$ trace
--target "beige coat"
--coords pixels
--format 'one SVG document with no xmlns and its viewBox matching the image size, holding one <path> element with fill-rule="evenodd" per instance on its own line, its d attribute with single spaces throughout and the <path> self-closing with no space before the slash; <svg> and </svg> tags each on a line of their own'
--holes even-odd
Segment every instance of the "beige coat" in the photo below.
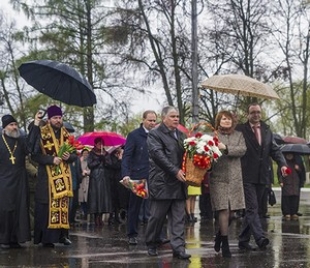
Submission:
<svg viewBox="0 0 310 268">
<path fill-rule="evenodd" d="M 80 158 L 81 162 L 81 168 L 83 172 L 84 176 L 83 174 L 82 182 L 80 184 L 78 195 L 78 201 L 81 202 L 87 202 L 89 185 L 89 177 L 90 171 L 87 165 L 87 161 L 85 160 L 84 162 L 83 157 Z"/>
<path fill-rule="evenodd" d="M 244 196 L 242 175 L 241 164 L 240 158 L 245 154 L 246 150 L 246 146 L 244 138 L 241 132 L 235 131 L 229 135 L 225 135 L 219 134 L 219 140 L 226 145 L 228 149 L 228 155 L 223 154 L 214 165 L 211 172 L 209 184 L 210 190 L 211 200 L 213 211 L 221 210 L 226 209 L 237 210 L 245 208 L 245 203 Z"/>
</svg>

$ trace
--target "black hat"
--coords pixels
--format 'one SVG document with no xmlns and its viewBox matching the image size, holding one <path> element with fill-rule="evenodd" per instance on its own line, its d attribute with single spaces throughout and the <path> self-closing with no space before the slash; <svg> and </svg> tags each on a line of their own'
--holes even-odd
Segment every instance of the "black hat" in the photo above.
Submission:
<svg viewBox="0 0 310 268">
<path fill-rule="evenodd" d="M 9 125 L 10 123 L 17 122 L 13 116 L 8 114 L 9 115 L 4 115 L 2 118 L 2 126 L 3 130 L 7 125 Z"/>
</svg>

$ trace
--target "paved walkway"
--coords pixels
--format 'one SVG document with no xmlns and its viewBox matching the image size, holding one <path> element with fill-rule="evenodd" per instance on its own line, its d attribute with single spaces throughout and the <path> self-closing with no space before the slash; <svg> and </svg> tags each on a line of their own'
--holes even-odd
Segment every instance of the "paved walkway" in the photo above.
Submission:
<svg viewBox="0 0 310 268">
<path fill-rule="evenodd" d="M 263 251 L 243 252 L 238 249 L 238 234 L 241 224 L 241 219 L 234 220 L 231 226 L 229 238 L 233 257 L 226 260 L 214 251 L 213 244 L 214 224 L 212 220 L 206 221 L 199 221 L 195 224 L 186 226 L 185 230 L 187 251 L 193 256 L 189 261 L 183 261 L 173 258 L 170 246 L 166 245 L 160 248 L 158 257 L 149 257 L 146 253 L 146 248 L 144 244 L 144 238 L 145 226 L 141 226 L 139 239 L 140 243 L 136 246 L 129 246 L 127 243 L 125 225 L 115 225 L 111 226 L 105 225 L 97 230 L 93 225 L 82 222 L 74 227 L 70 232 L 73 243 L 70 247 L 58 244 L 54 249 L 47 249 L 40 246 L 35 246 L 30 242 L 25 245 L 23 249 L 15 250 L 0 250 L 0 267 L 49 267 L 53 268 L 62 267 L 83 267 L 87 268 L 100 267 L 116 267 L 153 268 L 178 267 L 205 268 L 222 267 L 228 268 L 247 267 L 251 268 L 262 267 L 268 268 L 281 267 L 310 267 L 310 193 L 309 189 L 302 189 L 300 212 L 304 215 L 297 220 L 291 220 L 287 221 L 282 219 L 279 202 L 274 206 L 269 208 L 270 219 L 262 220 L 263 227 L 271 242 L 267 250 Z M 277 201 L 280 201 L 280 189 L 274 189 L 277 197 Z"/>
</svg>

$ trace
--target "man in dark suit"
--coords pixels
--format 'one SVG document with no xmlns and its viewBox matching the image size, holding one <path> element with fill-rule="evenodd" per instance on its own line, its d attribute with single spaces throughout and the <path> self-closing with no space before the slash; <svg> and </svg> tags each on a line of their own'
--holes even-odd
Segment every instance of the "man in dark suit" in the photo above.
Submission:
<svg viewBox="0 0 310 268">
<path fill-rule="evenodd" d="M 251 250 L 255 249 L 248 243 L 252 234 L 256 243 L 260 249 L 264 249 L 269 243 L 269 239 L 265 237 L 260 220 L 258 212 L 258 205 L 261 201 L 266 187 L 269 169 L 270 162 L 270 156 L 275 161 L 280 168 L 283 175 L 286 176 L 286 162 L 277 144 L 273 142 L 273 135 L 268 125 L 261 121 L 261 108 L 259 104 L 255 103 L 249 105 L 248 110 L 248 120 L 246 123 L 238 125 L 236 129 L 242 132 L 246 141 L 247 149 L 246 154 L 241 158 L 243 180 L 246 208 L 245 214 L 243 221 L 241 232 L 239 236 L 239 249 Z"/>
<path fill-rule="evenodd" d="M 150 131 L 147 142 L 149 151 L 150 163 L 149 188 L 150 198 L 150 215 L 146 232 L 146 244 L 148 248 L 148 252 L 149 256 L 158 256 L 157 248 L 160 244 L 159 237 L 166 217 L 168 214 L 168 223 L 170 234 L 170 244 L 172 248 L 174 257 L 181 259 L 188 259 L 192 256 L 185 252 L 184 224 L 185 204 L 187 196 L 187 189 L 185 175 L 181 168 L 184 151 L 183 143 L 184 139 L 184 134 L 177 130 L 179 122 L 179 111 L 174 107 L 169 106 L 162 109 L 162 122 L 157 128 Z"/>
<path fill-rule="evenodd" d="M 155 111 L 148 110 L 143 113 L 143 119 L 140 127 L 136 129 L 129 133 L 126 142 L 124 149 L 121 166 L 122 178 L 126 180 L 130 179 L 135 180 L 148 179 L 149 173 L 149 159 L 147 145 L 147 137 L 148 133 L 151 129 L 155 127 L 157 117 Z M 143 199 L 137 196 L 131 192 L 130 194 L 129 201 L 127 217 L 127 229 L 128 243 L 131 245 L 137 245 L 138 243 L 137 237 L 138 233 L 139 215 L 140 209 Z"/>
</svg>

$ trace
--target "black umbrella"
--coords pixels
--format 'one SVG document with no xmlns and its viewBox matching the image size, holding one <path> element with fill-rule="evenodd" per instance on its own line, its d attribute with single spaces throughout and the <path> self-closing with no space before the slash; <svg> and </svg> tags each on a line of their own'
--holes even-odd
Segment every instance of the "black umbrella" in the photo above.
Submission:
<svg viewBox="0 0 310 268">
<path fill-rule="evenodd" d="M 18 68 L 20 75 L 24 78 L 27 83 L 42 93 L 49 96 L 54 99 L 72 105 L 83 107 L 91 106 L 96 104 L 96 97 L 90 84 L 81 74 L 71 67 L 63 63 L 49 60 L 37 60 L 24 63 Z"/>
<path fill-rule="evenodd" d="M 69 133 L 71 133 L 75 132 L 75 130 L 71 123 L 67 122 L 64 122 L 63 125 Z"/>
<path fill-rule="evenodd" d="M 274 133 L 273 136 L 274 139 L 277 144 L 280 145 L 285 143 L 281 135 Z"/>
<path fill-rule="evenodd" d="M 282 154 L 283 153 L 290 153 L 304 155 L 310 155 L 310 149 L 309 145 L 305 144 L 286 144 L 281 147 Z"/>
</svg>

